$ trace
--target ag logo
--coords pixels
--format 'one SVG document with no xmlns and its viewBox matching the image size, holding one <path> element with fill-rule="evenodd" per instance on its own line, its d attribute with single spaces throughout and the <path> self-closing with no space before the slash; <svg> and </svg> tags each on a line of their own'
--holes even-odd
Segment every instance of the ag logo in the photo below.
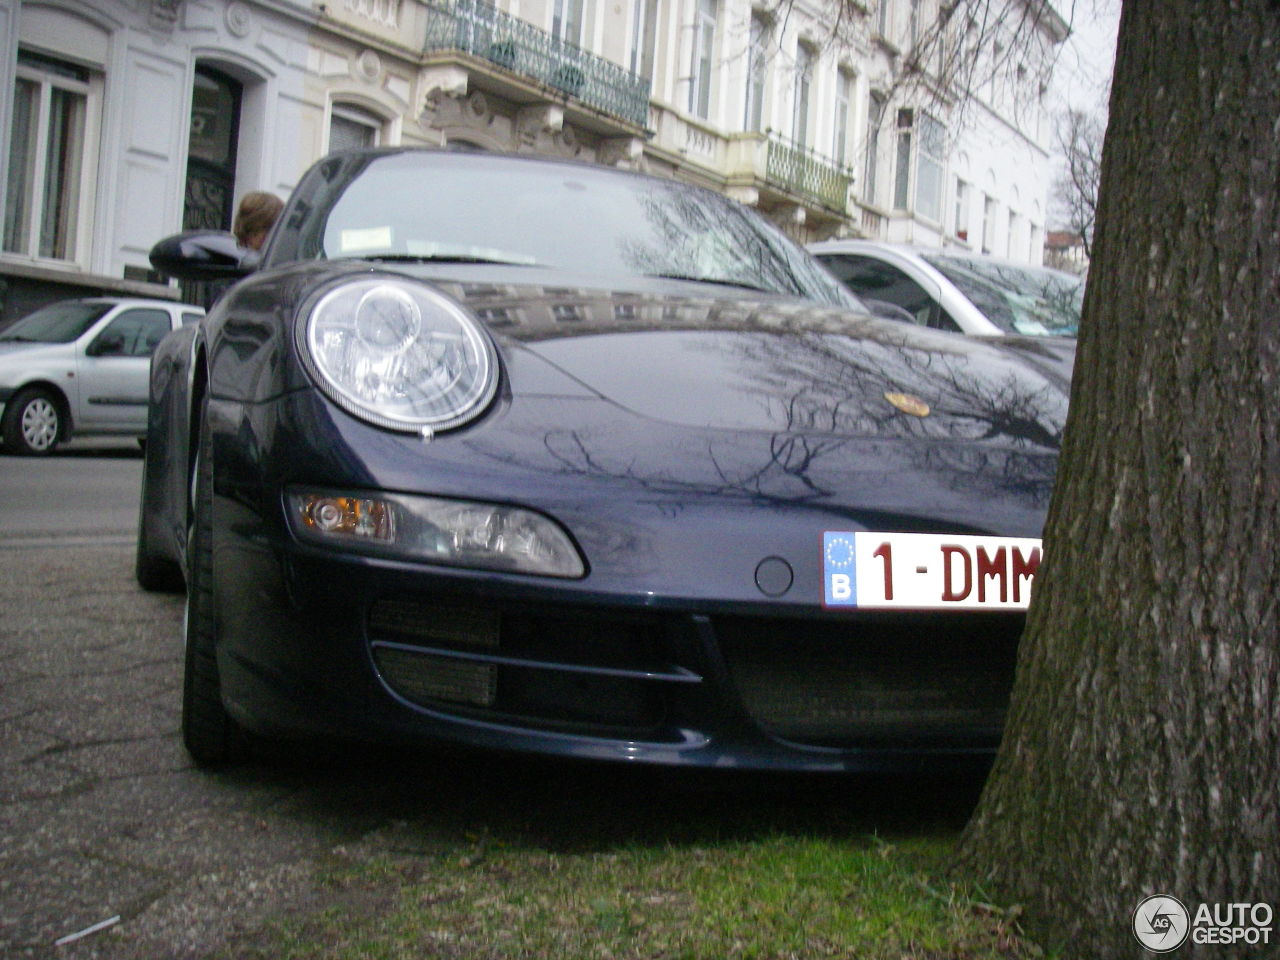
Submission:
<svg viewBox="0 0 1280 960">
<path fill-rule="evenodd" d="M 1173 896 L 1155 895 L 1142 900 L 1134 912 L 1132 921 L 1133 931 L 1140 944 L 1147 950 L 1154 953 L 1168 953 L 1180 947 L 1186 940 L 1189 932 L 1190 918 L 1185 906 Z"/>
</svg>

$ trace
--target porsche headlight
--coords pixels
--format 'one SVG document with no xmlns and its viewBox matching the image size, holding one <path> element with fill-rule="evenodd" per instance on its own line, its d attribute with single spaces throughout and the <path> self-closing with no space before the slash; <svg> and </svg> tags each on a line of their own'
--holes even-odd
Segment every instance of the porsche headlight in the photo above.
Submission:
<svg viewBox="0 0 1280 960">
<path fill-rule="evenodd" d="M 430 433 L 459 426 L 482 413 L 498 387 L 495 349 L 482 329 L 460 306 L 426 286 L 404 278 L 385 276 L 366 276 L 344 282 L 322 294 L 299 326 L 299 348 L 309 373 L 324 392 L 347 411 L 377 425 L 407 432 Z"/>
</svg>

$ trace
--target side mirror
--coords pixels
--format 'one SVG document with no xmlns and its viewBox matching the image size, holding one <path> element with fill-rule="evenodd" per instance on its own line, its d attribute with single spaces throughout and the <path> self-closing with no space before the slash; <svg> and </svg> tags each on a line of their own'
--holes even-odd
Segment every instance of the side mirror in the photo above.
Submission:
<svg viewBox="0 0 1280 960">
<path fill-rule="evenodd" d="M 105 332 L 93 341 L 86 350 L 86 355 L 94 357 L 113 356 L 121 356 L 125 354 L 125 337 L 122 333 Z"/>
<path fill-rule="evenodd" d="M 154 268 L 164 275 L 178 279 L 200 281 L 236 279 L 249 275 L 258 267 L 260 260 L 259 252 L 238 246 L 233 235 L 222 231 L 191 231 L 168 237 L 158 242 L 150 251 L 149 258 Z"/>
<path fill-rule="evenodd" d="M 913 324 L 917 323 L 916 317 L 904 308 L 886 301 L 861 297 L 863 303 L 872 315 L 878 318 Z"/>
</svg>

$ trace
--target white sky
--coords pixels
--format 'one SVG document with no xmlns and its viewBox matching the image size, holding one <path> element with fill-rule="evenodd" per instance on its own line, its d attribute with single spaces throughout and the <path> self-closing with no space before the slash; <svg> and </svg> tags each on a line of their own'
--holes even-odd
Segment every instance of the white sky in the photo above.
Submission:
<svg viewBox="0 0 1280 960">
<path fill-rule="evenodd" d="M 1055 109 L 1075 108 L 1105 113 L 1115 50 L 1115 39 L 1120 10 L 1120 0 L 1058 0 L 1055 5 L 1059 12 L 1071 25 L 1072 35 L 1063 46 L 1054 74 L 1054 95 L 1059 102 Z"/>
</svg>

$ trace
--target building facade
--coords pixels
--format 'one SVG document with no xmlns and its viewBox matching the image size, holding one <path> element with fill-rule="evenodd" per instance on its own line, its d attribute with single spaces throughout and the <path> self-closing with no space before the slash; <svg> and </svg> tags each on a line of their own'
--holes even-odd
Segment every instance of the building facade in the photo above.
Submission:
<svg viewBox="0 0 1280 960">
<path fill-rule="evenodd" d="M 935 0 L 794 0 L 769 6 L 745 0 L 218 0 L 0 0 L 0 173 L 7 187 L 0 199 L 0 325 L 49 300 L 92 293 L 177 296 L 150 271 L 146 254 L 158 238 L 182 229 L 229 227 L 235 200 L 251 189 L 287 194 L 308 165 L 331 150 L 358 145 L 427 145 L 457 149 L 531 152 L 635 169 L 706 185 L 757 207 L 801 241 L 844 235 L 971 247 L 1022 260 L 1039 260 L 1050 171 L 1040 94 L 1048 51 L 1065 37 L 1065 26 L 1038 0 L 1024 2 L 1044 11 L 1011 84 L 978 86 L 964 26 Z M 957 96 L 956 63 L 968 63 L 969 96 Z"/>
</svg>

